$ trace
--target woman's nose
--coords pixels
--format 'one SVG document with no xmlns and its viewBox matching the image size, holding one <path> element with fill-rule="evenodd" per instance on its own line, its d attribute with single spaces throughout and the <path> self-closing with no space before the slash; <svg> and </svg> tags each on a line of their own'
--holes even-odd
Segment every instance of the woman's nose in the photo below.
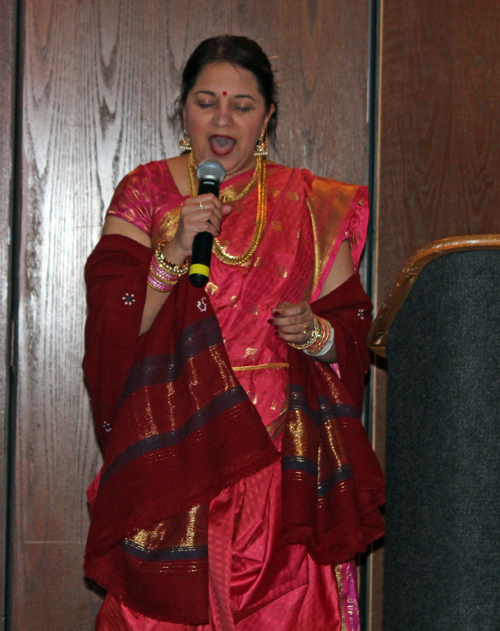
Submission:
<svg viewBox="0 0 500 631">
<path fill-rule="evenodd" d="M 232 112 L 230 107 L 228 103 L 223 102 L 223 103 L 218 105 L 214 111 L 213 124 L 222 127 L 229 126 L 233 124 Z"/>
</svg>

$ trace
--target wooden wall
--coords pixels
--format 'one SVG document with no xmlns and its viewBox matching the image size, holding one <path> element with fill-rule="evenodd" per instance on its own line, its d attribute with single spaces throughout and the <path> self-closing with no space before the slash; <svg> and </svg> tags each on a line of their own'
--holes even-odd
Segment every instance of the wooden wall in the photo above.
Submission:
<svg viewBox="0 0 500 631">
<path fill-rule="evenodd" d="M 4 593 L 5 551 L 5 540 L 7 509 L 7 458 L 10 368 L 10 300 L 11 296 L 10 277 L 10 265 L 11 243 L 10 233 L 13 189 L 14 133 L 15 76 L 16 70 L 16 3 L 12 1 L 5 1 L 0 12 L 0 222 L 0 395 L 0 595 Z M 0 599 L 0 618 L 4 620 L 4 598 Z"/>
<path fill-rule="evenodd" d="M 500 4 L 495 0 L 450 0 L 446 2 L 431 0 L 380 0 L 380 54 L 379 63 L 380 83 L 378 99 L 379 120 L 378 125 L 376 195 L 375 305 L 377 311 L 392 286 L 406 258 L 417 248 L 431 241 L 449 236 L 500 232 L 500 189 L 498 176 L 500 161 L 500 120 L 497 112 L 500 99 L 500 82 L 497 75 L 500 62 L 499 30 L 500 26 Z M 375 370 L 375 443 L 380 459 L 385 459 L 385 406 L 386 372 L 384 366 Z M 382 619 L 382 609 L 377 606 L 373 625 L 378 629 Z M 379 584 L 381 558 L 378 558 L 377 580 Z"/>
<path fill-rule="evenodd" d="M 351 182 L 366 182 L 366 84 L 368 61 L 368 0 L 239 0 L 223 0 L 216 5 L 196 0 L 25 0 L 24 25 L 22 136 L 16 139 L 22 152 L 21 202 L 16 209 L 21 222 L 19 331 L 18 335 L 17 448 L 12 618 L 10 628 L 19 631 L 91 630 L 101 597 L 86 586 L 81 567 L 88 520 L 84 491 L 100 465 L 81 373 L 85 308 L 82 272 L 85 259 L 98 240 L 105 209 L 120 178 L 140 162 L 175 154 L 177 139 L 168 120 L 184 63 L 195 44 L 205 37 L 224 32 L 249 35 L 261 43 L 278 70 L 281 90 L 278 160 Z"/>
<path fill-rule="evenodd" d="M 500 232 L 500 189 L 498 182 L 500 159 L 500 120 L 497 114 L 500 92 L 498 73 L 500 62 L 499 30 L 500 26 L 500 4 L 494 0 L 450 0 L 446 3 L 427 0 L 383 0 L 378 188 L 377 299 L 385 297 L 404 261 L 414 249 L 432 240 L 458 235 Z"/>
</svg>

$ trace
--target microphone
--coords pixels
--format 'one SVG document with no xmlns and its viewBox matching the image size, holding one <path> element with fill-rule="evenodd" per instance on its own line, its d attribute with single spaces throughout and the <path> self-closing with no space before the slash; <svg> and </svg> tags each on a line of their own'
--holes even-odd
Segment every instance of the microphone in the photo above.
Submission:
<svg viewBox="0 0 500 631">
<path fill-rule="evenodd" d="M 189 279 L 192 285 L 199 288 L 204 287 L 208 281 L 210 272 L 210 268 L 213 240 L 213 235 L 206 231 L 197 234 L 194 239 L 193 243 L 191 261 L 189 272 Z M 225 170 L 222 164 L 218 161 L 214 159 L 208 159 L 201 162 L 197 169 L 197 176 L 199 181 L 198 194 L 212 193 L 218 198 L 220 186 L 225 177 Z"/>
</svg>

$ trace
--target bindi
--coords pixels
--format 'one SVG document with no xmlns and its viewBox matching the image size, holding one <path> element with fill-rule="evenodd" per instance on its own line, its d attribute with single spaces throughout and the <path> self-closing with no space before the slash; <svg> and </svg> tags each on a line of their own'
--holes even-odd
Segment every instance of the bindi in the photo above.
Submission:
<svg viewBox="0 0 500 631">
<path fill-rule="evenodd" d="M 226 91 L 222 91 L 224 92 L 222 93 L 224 97 L 227 96 L 227 92 Z"/>
</svg>

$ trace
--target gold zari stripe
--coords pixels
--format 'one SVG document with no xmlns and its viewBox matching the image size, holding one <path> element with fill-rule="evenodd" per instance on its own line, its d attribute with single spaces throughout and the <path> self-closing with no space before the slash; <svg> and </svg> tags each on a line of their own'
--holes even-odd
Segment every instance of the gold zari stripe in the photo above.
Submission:
<svg viewBox="0 0 500 631">
<path fill-rule="evenodd" d="M 343 584 L 341 564 L 335 567 L 335 573 L 338 590 L 338 596 L 341 615 L 341 631 L 348 631 L 345 614 L 344 605 L 344 595 Z"/>
<path fill-rule="evenodd" d="M 232 367 L 233 371 L 248 371 L 261 369 L 272 368 L 288 368 L 290 364 L 286 363 L 269 363 L 265 364 L 248 366 L 236 367 Z"/>
</svg>

